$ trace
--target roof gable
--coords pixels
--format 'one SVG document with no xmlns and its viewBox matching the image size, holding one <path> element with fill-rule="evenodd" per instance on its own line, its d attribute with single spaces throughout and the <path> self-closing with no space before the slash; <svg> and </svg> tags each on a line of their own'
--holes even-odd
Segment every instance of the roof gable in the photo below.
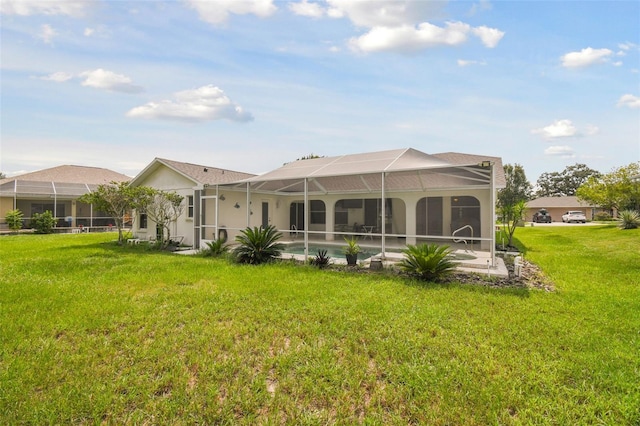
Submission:
<svg viewBox="0 0 640 426">
<path fill-rule="evenodd" d="M 229 183 L 235 182 L 255 176 L 252 174 L 190 163 L 181 162 L 159 158 L 155 158 L 150 164 L 131 181 L 132 186 L 141 185 L 153 174 L 161 167 L 166 167 L 192 182 L 194 186 L 203 185 L 211 185 Z"/>
</svg>

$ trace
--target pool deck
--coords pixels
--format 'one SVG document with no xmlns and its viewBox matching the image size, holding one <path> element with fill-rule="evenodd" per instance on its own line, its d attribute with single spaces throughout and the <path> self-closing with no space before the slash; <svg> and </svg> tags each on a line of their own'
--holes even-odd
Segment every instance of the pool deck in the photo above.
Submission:
<svg viewBox="0 0 640 426">
<path fill-rule="evenodd" d="M 497 256 L 494 268 L 490 266 L 491 260 L 491 254 L 488 252 L 457 250 L 453 253 L 462 254 L 470 254 L 476 257 L 474 259 L 456 260 L 454 261 L 460 265 L 455 269 L 461 272 L 476 273 L 491 276 L 508 277 L 509 273 L 503 259 Z M 367 267 L 371 267 L 371 259 L 380 259 L 384 267 L 392 266 L 400 262 L 403 257 L 403 253 L 391 252 L 387 252 L 382 260 L 382 253 L 367 259 L 359 260 L 357 264 Z M 294 259 L 298 261 L 304 261 L 304 255 L 299 254 L 283 253 L 281 259 Z M 332 264 L 344 265 L 347 263 L 345 258 L 339 258 L 331 257 Z M 309 258 L 315 257 L 310 254 Z"/>
<path fill-rule="evenodd" d="M 501 257 L 495 257 L 495 266 L 491 267 L 491 256 L 490 252 L 484 251 L 477 251 L 461 249 L 456 249 L 452 253 L 464 255 L 473 255 L 475 259 L 453 260 L 460 265 L 455 269 L 460 272 L 475 273 L 489 276 L 504 277 L 508 277 L 509 273 L 504 261 Z M 403 258 L 403 254 L 399 252 L 386 252 L 383 260 L 381 252 L 372 257 L 365 259 L 359 259 L 358 264 L 367 268 L 371 268 L 371 259 L 378 259 L 382 261 L 383 268 L 390 267 L 400 262 Z M 285 252 L 279 257 L 286 260 L 293 259 L 297 261 L 304 262 L 305 258 L 304 254 L 294 254 Z M 331 263 L 339 265 L 346 265 L 346 257 L 331 257 Z M 186 255 L 197 254 L 198 250 L 179 250 L 174 253 Z M 315 254 L 311 254 L 307 257 L 314 258 Z"/>
</svg>

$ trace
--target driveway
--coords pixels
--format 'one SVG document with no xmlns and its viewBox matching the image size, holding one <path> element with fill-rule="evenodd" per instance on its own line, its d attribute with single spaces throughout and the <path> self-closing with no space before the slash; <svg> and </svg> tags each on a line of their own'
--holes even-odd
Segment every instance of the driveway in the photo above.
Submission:
<svg viewBox="0 0 640 426">
<path fill-rule="evenodd" d="M 546 223 L 537 223 L 529 222 L 528 221 L 527 226 L 531 225 L 532 226 L 566 226 L 584 226 L 599 225 L 603 223 L 601 222 L 595 222 L 593 221 L 584 223 L 565 223 L 561 221 L 556 221 L 558 222 Z"/>
</svg>

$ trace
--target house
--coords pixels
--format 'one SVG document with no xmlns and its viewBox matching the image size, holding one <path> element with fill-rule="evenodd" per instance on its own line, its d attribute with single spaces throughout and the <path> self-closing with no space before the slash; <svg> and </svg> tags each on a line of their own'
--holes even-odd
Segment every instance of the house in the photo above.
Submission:
<svg viewBox="0 0 640 426">
<path fill-rule="evenodd" d="M 188 210 L 176 225 L 176 232 L 197 249 L 207 242 L 219 238 L 233 239 L 246 227 L 272 225 L 285 234 L 287 241 L 301 244 L 308 255 L 311 242 L 327 244 L 340 244 L 345 236 L 358 235 L 362 243 L 383 254 L 400 250 L 410 244 L 429 241 L 445 244 L 462 244 L 467 247 L 495 253 L 495 208 L 496 190 L 506 186 L 501 158 L 450 152 L 430 155 L 411 148 L 375 152 L 299 160 L 267 173 L 257 176 L 211 168 L 157 159 L 132 181 L 132 185 L 144 185 L 166 190 L 174 190 L 188 199 Z M 133 231 L 142 239 L 152 226 L 140 220 Z"/>
<path fill-rule="evenodd" d="M 213 167 L 181 162 L 160 158 L 156 158 L 129 182 L 131 186 L 147 186 L 152 188 L 176 193 L 184 197 L 186 206 L 184 213 L 173 226 L 172 235 L 181 237 L 184 244 L 199 247 L 201 238 L 211 240 L 215 239 L 211 229 L 205 225 L 202 230 L 198 219 L 194 221 L 194 217 L 206 216 L 213 214 L 213 210 L 209 205 L 211 199 L 202 196 L 212 191 L 208 188 L 213 188 L 221 184 L 240 181 L 256 175 Z M 155 224 L 147 222 L 145 212 L 136 212 L 136 217 L 133 222 L 132 231 L 137 238 L 145 240 L 157 238 L 157 230 Z"/>
<path fill-rule="evenodd" d="M 579 211 L 583 212 L 588 220 L 593 220 L 596 214 L 603 211 L 610 212 L 580 200 L 575 196 L 566 196 L 564 197 L 542 197 L 532 200 L 527 203 L 527 208 L 525 214 L 525 221 L 532 221 L 533 215 L 541 209 L 546 209 L 551 216 L 553 222 L 562 222 L 562 215 L 569 211 Z"/>
<path fill-rule="evenodd" d="M 83 226 L 88 228 L 108 226 L 113 220 L 101 212 L 94 210 L 91 205 L 78 202 L 79 197 L 95 189 L 98 185 L 113 182 L 124 182 L 129 181 L 130 177 L 108 169 L 73 165 L 63 165 L 0 180 L 0 229 L 6 229 L 5 216 L 8 211 L 18 209 L 23 213 L 25 226 L 34 214 L 50 211 L 57 220 L 57 227 L 71 227 Z"/>
</svg>

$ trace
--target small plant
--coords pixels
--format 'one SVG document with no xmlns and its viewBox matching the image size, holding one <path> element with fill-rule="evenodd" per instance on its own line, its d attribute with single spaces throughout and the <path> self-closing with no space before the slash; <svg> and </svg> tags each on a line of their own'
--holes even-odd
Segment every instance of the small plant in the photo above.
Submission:
<svg viewBox="0 0 640 426">
<path fill-rule="evenodd" d="M 53 216 L 51 212 L 48 210 L 41 214 L 37 213 L 33 214 L 31 221 L 31 225 L 35 230 L 36 233 L 43 234 L 48 234 L 53 232 L 53 229 L 56 223 L 56 220 Z"/>
<path fill-rule="evenodd" d="M 280 256 L 284 246 L 278 242 L 283 236 L 274 226 L 270 225 L 266 228 L 256 227 L 252 228 L 248 227 L 239 234 L 235 239 L 240 245 L 234 249 L 233 253 L 239 263 L 258 264 L 269 262 Z"/>
<path fill-rule="evenodd" d="M 356 265 L 358 254 L 362 251 L 355 237 L 349 237 L 349 238 L 345 236 L 344 239 L 347 245 L 343 250 L 346 256 L 347 264 L 351 266 Z"/>
<path fill-rule="evenodd" d="M 218 238 L 217 240 L 206 243 L 207 247 L 201 251 L 201 254 L 206 257 L 219 257 L 224 255 L 229 252 L 229 245 L 225 244 L 225 239 Z"/>
<path fill-rule="evenodd" d="M 313 258 L 312 263 L 314 265 L 321 269 L 322 269 L 329 265 L 330 263 L 330 258 L 327 254 L 327 250 L 325 249 L 319 249 L 315 257 Z"/>
<path fill-rule="evenodd" d="M 23 213 L 18 209 L 14 210 L 11 210 L 7 212 L 5 216 L 5 220 L 10 230 L 16 232 L 22 228 L 23 224 Z"/>
<path fill-rule="evenodd" d="M 624 210 L 619 212 L 619 218 L 620 222 L 619 227 L 623 229 L 635 229 L 640 227 L 640 213 L 634 210 Z"/>
<path fill-rule="evenodd" d="M 417 276 L 420 279 L 428 281 L 440 281 L 446 275 L 450 273 L 455 269 L 456 265 L 450 258 L 451 251 L 448 246 L 442 246 L 435 244 L 422 244 L 417 246 L 413 245 L 409 245 L 402 251 L 404 258 L 400 264 L 400 268 L 411 275 Z"/>
</svg>

